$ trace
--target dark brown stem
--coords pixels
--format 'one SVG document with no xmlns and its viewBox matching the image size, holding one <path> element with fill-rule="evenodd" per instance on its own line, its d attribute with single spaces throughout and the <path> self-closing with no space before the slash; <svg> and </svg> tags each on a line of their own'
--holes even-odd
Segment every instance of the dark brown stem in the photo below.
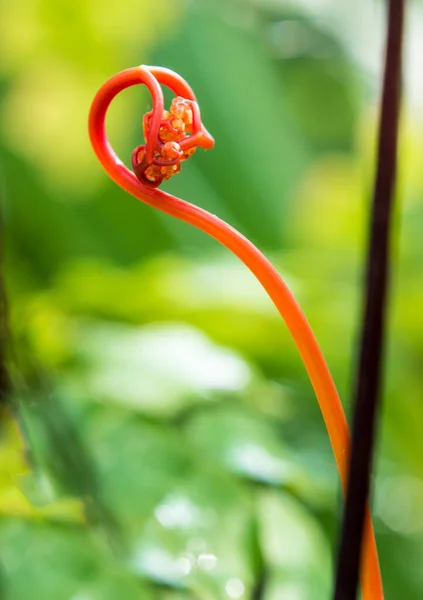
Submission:
<svg viewBox="0 0 423 600">
<path fill-rule="evenodd" d="M 334 600 L 355 600 L 357 593 L 366 501 L 369 492 L 376 423 L 379 412 L 381 371 L 385 333 L 385 319 L 389 269 L 389 237 L 396 175 L 398 126 L 399 119 L 403 25 L 406 0 L 389 0 L 387 39 L 378 144 L 377 168 L 374 188 L 370 235 L 367 265 L 365 303 L 354 410 L 351 453 L 346 504 L 341 535 L 334 595 Z"/>
</svg>

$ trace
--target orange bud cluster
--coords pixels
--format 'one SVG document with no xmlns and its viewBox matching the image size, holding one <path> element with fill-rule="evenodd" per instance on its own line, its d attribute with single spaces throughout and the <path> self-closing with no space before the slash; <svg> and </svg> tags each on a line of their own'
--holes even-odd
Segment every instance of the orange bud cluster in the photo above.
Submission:
<svg viewBox="0 0 423 600">
<path fill-rule="evenodd" d="M 164 111 L 161 120 L 156 145 L 154 162 L 149 164 L 146 161 L 146 146 L 139 147 L 134 151 L 133 164 L 137 174 L 140 169 L 135 168 L 139 166 L 142 170 L 141 176 L 154 185 L 158 185 L 164 180 L 168 179 L 179 172 L 181 168 L 180 163 L 190 157 L 195 151 L 195 147 L 184 150 L 180 148 L 180 142 L 193 133 L 193 113 L 190 101 L 178 96 L 173 99 L 169 111 Z M 153 111 L 144 114 L 143 127 L 145 140 L 148 144 L 153 116 Z"/>
</svg>

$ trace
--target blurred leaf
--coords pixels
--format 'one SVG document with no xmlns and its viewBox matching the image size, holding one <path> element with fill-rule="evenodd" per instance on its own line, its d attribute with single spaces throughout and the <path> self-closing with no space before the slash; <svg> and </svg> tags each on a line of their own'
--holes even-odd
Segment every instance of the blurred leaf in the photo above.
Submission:
<svg viewBox="0 0 423 600">
<path fill-rule="evenodd" d="M 141 537 L 135 541 L 130 563 L 134 571 L 162 582 L 191 589 L 196 597 L 206 600 L 227 599 L 226 589 L 229 581 L 240 581 L 247 595 L 253 581 L 255 548 L 253 544 L 251 506 L 245 491 L 226 476 L 215 473 L 204 468 L 187 477 L 158 504 L 154 512 L 155 518 L 149 521 Z"/>
<path fill-rule="evenodd" d="M 115 511 L 116 515 L 129 531 L 142 523 L 152 512 L 157 503 L 189 472 L 191 463 L 188 449 L 181 444 L 177 436 L 166 428 L 151 425 L 125 412 L 105 407 L 93 411 L 83 425 L 83 436 L 89 446 L 95 461 L 101 487 L 107 504 Z"/>
<path fill-rule="evenodd" d="M 0 493 L 5 488 L 9 487 L 16 479 L 29 471 L 29 467 L 26 460 L 25 453 L 25 443 L 21 432 L 16 421 L 13 418 L 11 414 L 3 411 L 1 416 L 0 433 Z"/>
<path fill-rule="evenodd" d="M 37 496 L 40 496 L 39 481 L 36 482 L 36 490 L 31 489 L 35 482 L 36 476 L 28 463 L 26 454 L 27 449 L 24 445 L 24 440 L 16 422 L 10 414 L 3 415 L 0 432 L 0 516 L 17 516 L 36 519 L 42 517 L 57 521 L 72 522 L 83 522 L 81 503 L 71 498 L 65 498 L 48 503 L 37 501 Z"/>
<path fill-rule="evenodd" d="M 300 600 L 311 598 L 318 600 L 327 598 L 330 592 L 331 578 L 331 561 L 328 545 L 320 528 L 312 516 L 298 503 L 288 496 L 280 493 L 272 492 L 262 492 L 259 501 L 259 517 L 261 536 L 262 552 L 266 563 L 275 577 L 266 596 L 266 600 L 273 600 L 294 597 Z"/>
<path fill-rule="evenodd" d="M 279 575 L 271 576 L 262 599 L 267 600 L 326 600 L 329 592 L 329 585 L 323 588 L 320 586 L 316 588 L 310 580 L 288 575 Z"/>
<path fill-rule="evenodd" d="M 29 523 L 15 519 L 3 519 L 0 523 L 0 544 L 2 548 L 1 563 L 4 600 L 18 600 L 54 598 L 56 600 L 68 600 L 72 598 L 84 598 L 95 600 L 103 600 L 116 598 L 112 591 L 121 593 L 126 598 L 135 600 L 140 594 L 147 600 L 154 598 L 147 588 L 111 564 L 88 533 L 83 529 L 38 523 Z"/>
<path fill-rule="evenodd" d="M 64 311 L 76 314 L 101 316 L 109 319 L 140 323 L 160 321 L 183 321 L 202 329 L 216 342 L 236 348 L 249 357 L 280 368 L 281 361 L 301 368 L 291 339 L 280 317 L 258 282 L 236 258 L 228 258 L 190 261 L 173 256 L 164 256 L 159 259 L 147 262 L 135 269 L 115 269 L 105 264 L 90 262 L 76 262 L 63 272 L 50 300 L 55 306 L 60 305 Z M 292 288 L 297 292 L 298 284 L 295 278 L 283 271 L 284 275 Z"/>
<path fill-rule="evenodd" d="M 262 12 L 262 36 L 267 41 L 268 50 L 278 69 L 280 79 L 285 82 L 284 91 L 284 98 L 289 116 L 307 140 L 307 144 L 315 154 L 337 151 L 352 151 L 354 142 L 354 129 L 358 117 L 359 93 L 363 92 L 357 65 L 353 63 L 345 48 L 345 39 L 337 32 L 329 31 L 326 20 L 316 19 L 307 15 L 302 2 L 295 2 L 290 6 L 283 2 L 268 6 L 264 3 L 260 8 Z"/>
<path fill-rule="evenodd" d="M 241 407 L 232 407 L 225 408 L 221 407 L 210 411 L 204 411 L 192 417 L 188 423 L 186 430 L 187 437 L 194 446 L 208 462 L 218 464 L 236 473 L 251 479 L 276 485 L 296 486 L 301 483 L 301 473 L 295 465 L 295 459 L 290 450 L 277 435 L 275 429 L 258 415 L 250 414 Z"/>
<path fill-rule="evenodd" d="M 83 389 L 96 398 L 121 404 L 136 411 L 157 416 L 173 416 L 180 410 L 202 402 L 212 402 L 220 398 L 238 396 L 251 386 L 253 374 L 249 366 L 233 353 L 213 345 L 205 336 L 196 330 L 183 325 L 153 325 L 140 329 L 118 326 L 94 324 L 83 324 L 81 331 L 82 335 L 78 344 L 78 350 L 89 364 L 87 374 L 82 381 Z"/>
</svg>

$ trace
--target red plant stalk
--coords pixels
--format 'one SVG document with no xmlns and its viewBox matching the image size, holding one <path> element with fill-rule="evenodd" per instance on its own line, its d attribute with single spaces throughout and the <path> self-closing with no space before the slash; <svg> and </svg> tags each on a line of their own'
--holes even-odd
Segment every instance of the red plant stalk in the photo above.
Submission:
<svg viewBox="0 0 423 600">
<path fill-rule="evenodd" d="M 348 463 L 350 436 L 344 411 L 328 366 L 310 326 L 288 287 L 277 271 L 264 255 L 245 237 L 225 222 L 201 208 L 158 189 L 161 182 L 180 170 L 181 162 L 185 160 L 199 147 L 210 150 L 214 145 L 214 140 L 202 124 L 198 105 L 192 89 L 179 75 L 165 68 L 138 66 L 119 73 L 107 81 L 96 94 L 89 114 L 89 135 L 94 150 L 105 171 L 118 185 L 138 199 L 203 231 L 215 239 L 236 255 L 250 270 L 263 286 L 284 320 L 297 347 L 317 397 L 326 426 L 337 464 L 344 493 L 347 487 Z M 114 152 L 106 136 L 105 125 L 106 112 L 114 97 L 122 90 L 138 84 L 145 84 L 152 95 L 153 111 L 144 117 L 145 145 L 136 148 L 132 156 L 133 172 L 124 165 Z M 367 509 L 361 580 L 364 600 L 383 600 L 383 590 L 375 538 L 369 509 Z M 165 111 L 161 85 L 167 86 L 175 93 L 176 97 L 169 112 Z"/>
</svg>

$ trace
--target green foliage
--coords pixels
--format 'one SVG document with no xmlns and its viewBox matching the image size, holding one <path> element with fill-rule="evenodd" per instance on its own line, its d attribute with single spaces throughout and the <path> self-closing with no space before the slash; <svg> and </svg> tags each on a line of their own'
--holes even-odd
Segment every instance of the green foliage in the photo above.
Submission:
<svg viewBox="0 0 423 600">
<path fill-rule="evenodd" d="M 7 236 L 5 264 L 12 338 L 11 367 L 15 391 L 10 412 L 3 411 L 0 432 L 0 596 L 6 600 L 49 598 L 56 600 L 225 600 L 229 599 L 302 600 L 328 598 L 340 508 L 338 476 L 320 414 L 299 357 L 279 315 L 248 271 L 203 235 L 134 201 L 106 179 L 90 150 L 85 127 L 89 104 L 102 81 L 119 69 L 142 62 L 157 62 L 180 71 L 197 92 L 205 124 L 217 140 L 213 153 L 198 153 L 167 188 L 227 219 L 271 255 L 310 319 L 348 409 L 360 297 L 361 265 L 372 161 L 374 120 L 367 112 L 368 87 L 352 46 L 354 20 L 344 16 L 341 27 L 304 0 L 301 10 L 281 2 L 226 1 L 156 2 L 126 0 L 122 3 L 27 1 L 15 3 L 0 2 L 6 32 L 1 37 L 1 175 Z M 423 194 L 421 126 L 406 114 L 401 145 L 401 230 L 397 233 L 384 409 L 373 507 L 387 598 L 421 598 L 422 506 L 421 366 L 423 350 L 421 265 L 422 257 Z M 110 136 L 125 161 L 141 139 L 141 116 L 149 99 L 132 91 L 110 109 Z M 11 26 L 17 12 L 24 36 Z"/>
</svg>

